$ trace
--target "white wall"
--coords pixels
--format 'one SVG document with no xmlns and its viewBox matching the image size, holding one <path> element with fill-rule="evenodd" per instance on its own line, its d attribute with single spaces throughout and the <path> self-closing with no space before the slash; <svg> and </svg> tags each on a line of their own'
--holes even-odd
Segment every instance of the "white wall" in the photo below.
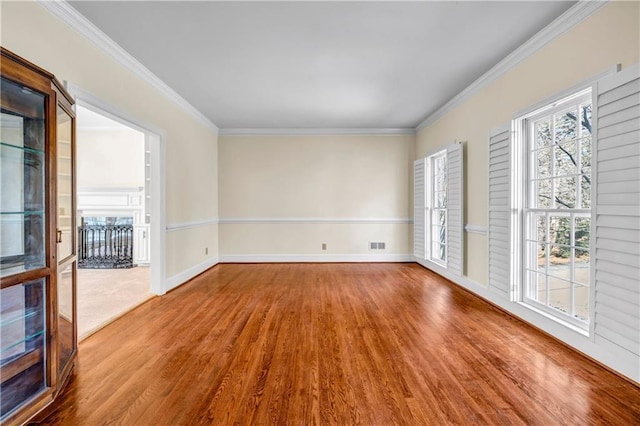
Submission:
<svg viewBox="0 0 640 426">
<path fill-rule="evenodd" d="M 80 191 L 87 188 L 132 188 L 145 187 L 145 171 L 144 134 L 138 131 L 124 127 L 120 128 L 84 128 L 80 125 L 77 129 L 77 148 L 76 152 L 77 172 L 77 186 Z"/>
<path fill-rule="evenodd" d="M 183 225 L 217 217 L 218 210 L 217 195 L 217 131 L 207 126 L 179 106 L 56 17 L 37 2 L 1 2 L 1 40 L 3 47 L 8 49 L 56 75 L 59 80 L 69 82 L 144 123 L 149 123 L 164 132 L 164 146 L 166 157 L 166 198 L 164 202 L 167 225 L 174 225 L 166 237 L 167 249 L 166 275 L 178 277 L 182 273 L 206 262 L 213 262 L 217 255 L 217 224 L 208 222 L 200 225 L 200 232 L 195 232 Z M 205 246 L 209 249 L 205 256 Z"/>
<path fill-rule="evenodd" d="M 585 20 L 548 44 L 499 78 L 422 130 L 417 134 L 416 158 L 422 157 L 428 152 L 453 140 L 467 140 L 466 188 L 466 222 L 472 225 L 487 226 L 488 135 L 491 130 L 509 122 L 518 112 L 619 64 L 626 68 L 640 60 L 640 2 L 612 2 L 605 5 Z M 610 342 L 584 336 L 514 302 L 504 300 L 488 290 L 487 273 L 488 256 L 486 236 L 478 234 L 467 234 L 466 264 L 467 276 L 455 281 L 508 310 L 592 357 L 640 383 L 640 359 L 634 354 Z"/>
<path fill-rule="evenodd" d="M 239 260 L 247 258 L 268 260 L 287 259 L 333 259 L 356 260 L 367 256 L 373 258 L 398 258 L 409 253 L 410 216 L 409 181 L 415 142 L 414 135 L 288 135 L 284 136 L 221 136 L 219 141 L 220 217 L 220 251 L 222 259 Z M 368 250 L 368 241 L 387 242 L 386 250 L 373 252 Z M 327 250 L 321 250 L 322 243 L 327 243 Z"/>
</svg>

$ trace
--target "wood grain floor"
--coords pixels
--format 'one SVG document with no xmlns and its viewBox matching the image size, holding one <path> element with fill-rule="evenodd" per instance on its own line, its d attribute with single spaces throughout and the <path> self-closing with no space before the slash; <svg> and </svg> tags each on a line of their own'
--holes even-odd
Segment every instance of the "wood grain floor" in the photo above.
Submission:
<svg viewBox="0 0 640 426">
<path fill-rule="evenodd" d="M 151 300 L 80 343 L 77 370 L 63 394 L 41 423 L 72 425 L 229 425 L 234 424 L 321 425 L 536 424 L 543 425 L 570 424 L 640 425 L 640 389 L 416 264 L 268 264 L 264 265 L 220 265 L 165 296 Z"/>
</svg>

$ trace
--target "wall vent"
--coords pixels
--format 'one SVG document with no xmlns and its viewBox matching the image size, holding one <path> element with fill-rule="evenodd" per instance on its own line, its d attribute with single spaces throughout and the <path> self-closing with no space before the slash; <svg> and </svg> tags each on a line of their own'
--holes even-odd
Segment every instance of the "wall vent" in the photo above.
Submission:
<svg viewBox="0 0 640 426">
<path fill-rule="evenodd" d="M 386 243 L 384 242 L 369 242 L 369 249 L 372 250 L 385 250 L 386 246 Z"/>
</svg>

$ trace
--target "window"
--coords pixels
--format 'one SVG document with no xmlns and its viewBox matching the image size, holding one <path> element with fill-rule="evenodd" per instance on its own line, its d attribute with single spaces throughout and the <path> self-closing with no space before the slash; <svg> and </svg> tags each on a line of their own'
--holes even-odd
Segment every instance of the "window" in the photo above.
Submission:
<svg viewBox="0 0 640 426">
<path fill-rule="evenodd" d="M 521 158 L 515 163 L 523 165 L 519 175 L 524 178 L 521 199 L 516 201 L 522 205 L 522 264 L 522 301 L 586 329 L 589 323 L 590 289 L 591 204 L 592 112 L 591 89 L 587 89 L 532 112 L 516 120 L 516 132 L 521 132 L 520 145 Z"/>
<path fill-rule="evenodd" d="M 491 300 L 509 308 L 515 302 L 530 307 L 563 325 L 601 342 L 613 353 L 640 355 L 638 340 L 640 334 L 638 284 L 640 273 L 640 125 L 640 66 L 635 65 L 621 71 L 608 72 L 584 82 L 569 91 L 529 109 L 507 125 L 490 130 L 488 141 L 488 293 Z M 532 315 L 527 320 L 559 337 L 559 331 Z"/>
<path fill-rule="evenodd" d="M 414 255 L 419 259 L 429 261 L 458 275 L 462 275 L 463 259 L 463 143 L 456 142 L 427 156 L 414 163 Z"/>
<path fill-rule="evenodd" d="M 427 255 L 429 259 L 439 264 L 446 265 L 447 261 L 447 152 L 444 150 L 427 157 L 427 174 L 428 178 L 427 185 L 427 246 L 428 246 Z"/>
</svg>

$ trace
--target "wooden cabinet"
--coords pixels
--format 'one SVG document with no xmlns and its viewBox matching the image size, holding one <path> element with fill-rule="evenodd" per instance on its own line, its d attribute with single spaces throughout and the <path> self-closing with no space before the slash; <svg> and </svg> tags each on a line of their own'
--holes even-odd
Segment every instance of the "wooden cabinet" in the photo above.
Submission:
<svg viewBox="0 0 640 426">
<path fill-rule="evenodd" d="M 53 400 L 61 390 L 73 367 L 77 349 L 76 302 L 75 143 L 75 118 L 72 99 L 53 75 L 0 47 L 1 100 L 0 123 L 0 390 L 1 394 L 0 421 L 4 424 L 23 423 Z"/>
</svg>

